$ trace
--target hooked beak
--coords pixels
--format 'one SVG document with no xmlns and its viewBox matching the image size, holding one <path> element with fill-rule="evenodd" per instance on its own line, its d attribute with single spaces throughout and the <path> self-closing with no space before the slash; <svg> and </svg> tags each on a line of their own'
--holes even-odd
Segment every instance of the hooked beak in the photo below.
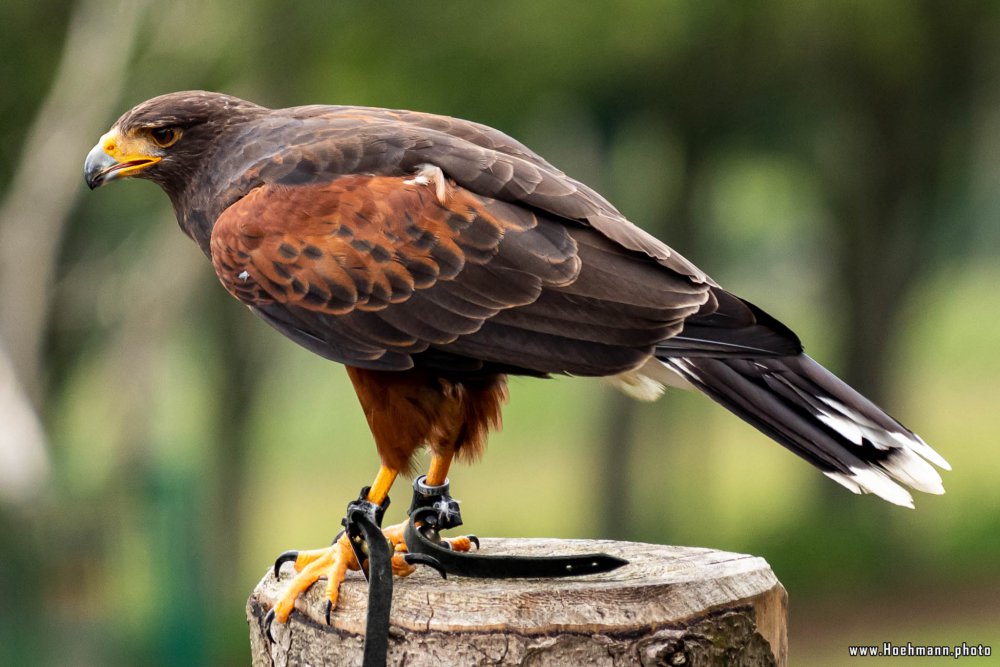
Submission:
<svg viewBox="0 0 1000 667">
<path fill-rule="evenodd" d="M 122 153 L 117 135 L 113 130 L 101 138 L 88 154 L 85 161 L 84 174 L 87 185 L 92 190 L 114 180 L 134 175 L 138 172 L 160 161 L 161 157 L 136 153 Z"/>
</svg>

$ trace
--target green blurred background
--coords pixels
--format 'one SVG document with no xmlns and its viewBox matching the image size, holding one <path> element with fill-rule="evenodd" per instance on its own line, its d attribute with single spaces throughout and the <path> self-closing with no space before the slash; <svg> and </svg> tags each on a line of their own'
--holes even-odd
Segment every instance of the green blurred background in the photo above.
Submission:
<svg viewBox="0 0 1000 667">
<path fill-rule="evenodd" d="M 667 240 L 729 288 L 773 313 L 800 333 L 810 352 L 915 429 L 952 463 L 945 497 L 918 496 L 916 512 L 850 494 L 701 396 L 673 392 L 655 405 L 635 404 L 593 380 L 514 380 L 505 424 L 481 466 L 453 470 L 454 493 L 464 501 L 467 527 L 480 535 L 610 537 L 750 552 L 767 558 L 789 591 L 792 664 L 846 664 L 848 644 L 1000 644 L 1000 451 L 996 448 L 1000 378 L 1000 4 L 993 2 L 788 2 L 668 1 L 366 2 L 7 0 L 0 9 L 0 665 L 241 665 L 249 660 L 243 602 L 274 556 L 286 548 L 322 546 L 336 531 L 343 507 L 376 472 L 376 454 L 344 371 L 281 338 L 226 295 L 198 250 L 178 231 L 166 198 L 154 185 L 135 181 L 87 194 L 80 171 L 87 151 L 121 112 L 156 93 L 193 88 L 220 90 L 272 106 L 338 102 L 415 109 L 469 118 L 503 129 L 608 196 L 632 220 Z M 401 518 L 408 490 L 402 483 L 390 519 Z"/>
</svg>

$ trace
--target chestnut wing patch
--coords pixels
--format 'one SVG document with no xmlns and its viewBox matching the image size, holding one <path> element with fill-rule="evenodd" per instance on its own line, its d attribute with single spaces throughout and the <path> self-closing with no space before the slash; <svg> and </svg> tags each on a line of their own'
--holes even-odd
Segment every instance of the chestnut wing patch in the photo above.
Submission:
<svg viewBox="0 0 1000 667">
<path fill-rule="evenodd" d="M 259 187 L 224 211 L 212 232 L 211 255 L 218 277 L 229 292 L 262 314 L 268 322 L 307 348 L 341 362 L 375 368 L 403 369 L 412 365 L 412 355 L 478 331 L 484 322 L 502 310 L 535 302 L 545 287 L 569 285 L 581 271 L 575 241 L 561 225 L 540 226 L 537 217 L 525 208 L 477 196 L 453 184 L 402 177 L 351 175 L 324 184 Z"/>
</svg>

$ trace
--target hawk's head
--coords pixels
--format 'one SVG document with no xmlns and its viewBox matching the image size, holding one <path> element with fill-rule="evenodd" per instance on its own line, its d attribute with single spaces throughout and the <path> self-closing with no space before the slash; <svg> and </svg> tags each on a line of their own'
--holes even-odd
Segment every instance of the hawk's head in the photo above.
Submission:
<svg viewBox="0 0 1000 667">
<path fill-rule="evenodd" d="M 232 123 L 261 112 L 264 108 L 231 96 L 201 91 L 185 91 L 160 96 L 142 103 L 120 117 L 87 155 L 84 171 L 87 184 L 92 189 L 121 178 L 142 177 L 158 183 L 169 193 L 181 190 L 192 170 L 204 159 L 210 159 L 215 139 Z"/>
</svg>

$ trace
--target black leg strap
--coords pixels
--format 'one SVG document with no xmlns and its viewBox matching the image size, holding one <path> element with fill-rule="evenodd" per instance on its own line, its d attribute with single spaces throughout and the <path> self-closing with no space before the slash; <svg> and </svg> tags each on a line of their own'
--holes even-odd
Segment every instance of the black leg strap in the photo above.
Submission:
<svg viewBox="0 0 1000 667">
<path fill-rule="evenodd" d="M 369 487 L 362 487 L 358 498 L 348 504 L 345 517 L 341 522 L 348 535 L 350 545 L 366 579 L 370 582 L 369 568 L 365 565 L 369 558 L 369 541 L 361 526 L 362 517 L 367 518 L 368 522 L 379 528 L 379 535 L 381 536 L 380 528 L 383 520 L 384 514 L 390 503 L 388 495 L 380 506 L 368 500 Z"/>
<path fill-rule="evenodd" d="M 364 488 L 357 501 L 350 503 L 343 523 L 351 545 L 369 585 L 368 605 L 362 667 L 384 667 L 387 657 L 389 624 L 393 587 L 391 561 L 392 550 L 381 530 L 381 523 L 384 512 L 389 503 L 388 497 L 380 507 L 367 500 L 368 488 Z M 330 612 L 328 603 L 327 616 L 328 625 Z"/>
<path fill-rule="evenodd" d="M 457 501 L 450 497 L 448 483 L 435 487 L 428 487 L 421 476 L 414 483 L 413 501 L 409 511 L 410 518 L 405 533 L 406 547 L 411 554 L 420 554 L 434 559 L 445 573 L 475 578 L 543 578 L 575 576 L 608 572 L 627 564 L 628 561 L 602 553 L 544 557 L 520 556 L 484 555 L 452 551 L 439 537 L 440 530 L 462 525 Z"/>
</svg>

